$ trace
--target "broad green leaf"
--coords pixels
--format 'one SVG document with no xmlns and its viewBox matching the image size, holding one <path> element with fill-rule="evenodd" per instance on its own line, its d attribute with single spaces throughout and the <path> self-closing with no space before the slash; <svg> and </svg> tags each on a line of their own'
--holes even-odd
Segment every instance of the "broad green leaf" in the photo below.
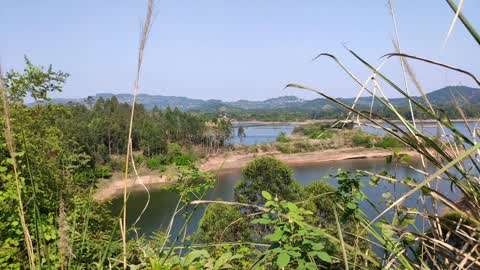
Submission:
<svg viewBox="0 0 480 270">
<path fill-rule="evenodd" d="M 216 261 L 214 265 L 213 269 L 218 270 L 224 267 L 227 262 L 231 259 L 232 255 L 233 254 L 229 252 L 225 252 L 227 253 L 222 254 Z"/>
<path fill-rule="evenodd" d="M 294 203 L 290 202 L 289 201 L 286 205 L 286 207 L 290 210 L 288 211 L 294 212 L 298 212 L 299 209 L 298 208 Z"/>
<path fill-rule="evenodd" d="M 316 252 L 316 256 L 320 258 L 323 261 L 329 263 L 331 263 L 332 259 L 331 261 L 331 257 L 328 253 L 321 251 L 320 252 Z"/>
<path fill-rule="evenodd" d="M 283 234 L 283 230 L 281 228 L 277 227 L 276 226 L 274 233 L 266 236 L 265 238 L 273 242 L 277 242 L 278 241 L 282 238 Z"/>
<path fill-rule="evenodd" d="M 184 263 L 186 266 L 190 265 L 196 260 L 203 257 L 204 258 L 209 257 L 209 253 L 205 250 L 194 250 L 188 254 L 185 258 Z"/>
<path fill-rule="evenodd" d="M 261 224 L 263 225 L 272 223 L 272 221 L 268 219 L 264 218 L 259 218 L 261 219 L 256 219 L 251 222 L 253 224 Z"/>
<path fill-rule="evenodd" d="M 277 265 L 279 268 L 283 268 L 287 266 L 289 264 L 290 260 L 290 256 L 286 253 L 280 253 L 277 258 Z"/>
<path fill-rule="evenodd" d="M 263 197 L 267 200 L 272 200 L 272 195 L 266 191 L 262 191 L 261 193 Z"/>
<path fill-rule="evenodd" d="M 314 250 L 318 250 L 316 251 L 321 250 L 325 249 L 324 248 L 324 245 L 321 243 L 317 243 L 313 245 L 312 248 Z"/>
</svg>

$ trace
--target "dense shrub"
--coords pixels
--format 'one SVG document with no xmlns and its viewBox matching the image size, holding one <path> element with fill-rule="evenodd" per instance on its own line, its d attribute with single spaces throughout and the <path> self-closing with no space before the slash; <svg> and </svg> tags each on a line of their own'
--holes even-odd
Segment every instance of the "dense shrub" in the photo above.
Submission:
<svg viewBox="0 0 480 270">
<path fill-rule="evenodd" d="M 375 146 L 388 149 L 395 148 L 401 148 L 405 146 L 401 141 L 394 137 L 387 135 L 383 137 L 382 137 L 380 141 L 375 144 Z"/>
<path fill-rule="evenodd" d="M 309 138 L 313 139 L 317 139 L 322 140 L 331 139 L 335 133 L 334 134 L 333 130 L 327 129 L 326 130 L 320 131 L 316 131 L 310 134 L 309 137 Z"/>
<path fill-rule="evenodd" d="M 207 207 L 204 215 L 199 222 L 199 226 L 194 236 L 194 240 L 203 243 L 235 242 L 240 241 L 245 241 L 250 238 L 251 228 L 248 221 L 238 207 L 220 204 L 212 204 Z"/>
<path fill-rule="evenodd" d="M 165 158 L 162 156 L 154 156 L 150 158 L 149 158 L 146 163 L 147 168 L 151 169 L 152 170 L 156 170 L 161 169 L 161 168 L 165 163 Z"/>
<path fill-rule="evenodd" d="M 354 133 L 352 137 L 352 141 L 355 146 L 359 146 L 372 147 L 374 144 L 374 138 L 373 136 L 361 131 L 358 131 Z"/>
<path fill-rule="evenodd" d="M 294 153 L 293 145 L 289 143 L 277 143 L 275 146 L 276 148 L 279 152 L 287 154 Z"/>
<path fill-rule="evenodd" d="M 285 143 L 290 142 L 290 137 L 289 139 L 286 133 L 282 131 L 283 132 L 280 132 L 276 139 L 277 142 Z"/>
<path fill-rule="evenodd" d="M 305 199 L 310 199 L 305 203 L 305 207 L 315 213 L 315 224 L 324 226 L 334 224 L 335 220 L 334 215 L 333 208 L 335 205 L 334 199 L 335 197 L 336 188 L 329 184 L 323 181 L 314 181 L 308 185 L 303 188 L 304 196 Z"/>
<path fill-rule="evenodd" d="M 309 152 L 314 150 L 314 148 L 312 144 L 311 144 L 307 141 L 298 141 L 293 144 L 294 153 L 305 152 Z"/>
<path fill-rule="evenodd" d="M 100 165 L 95 167 L 95 174 L 96 178 L 110 178 L 112 175 L 112 169 L 110 166 L 106 165 Z"/>
<path fill-rule="evenodd" d="M 261 194 L 261 191 L 266 191 L 282 199 L 295 201 L 300 198 L 301 188 L 299 185 L 293 178 L 293 172 L 286 164 L 270 156 L 263 156 L 251 161 L 242 171 L 242 179 L 238 185 L 234 188 L 234 196 L 237 201 L 245 203 L 258 204 L 264 204 L 264 199 Z"/>
</svg>

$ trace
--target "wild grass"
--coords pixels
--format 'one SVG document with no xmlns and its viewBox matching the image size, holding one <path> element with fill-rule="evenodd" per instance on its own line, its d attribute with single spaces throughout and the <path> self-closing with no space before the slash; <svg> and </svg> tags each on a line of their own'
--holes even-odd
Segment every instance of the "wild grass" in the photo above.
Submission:
<svg viewBox="0 0 480 270">
<path fill-rule="evenodd" d="M 468 75 L 478 84 L 478 80 L 471 72 L 431 60 L 401 53 L 397 40 L 394 45 L 396 52 L 387 56 L 400 56 L 405 82 L 407 73 L 413 78 L 420 93 L 426 101 L 425 105 L 418 102 L 410 94 L 407 86 L 401 87 L 354 51 L 347 49 L 355 59 L 372 71 L 375 76 L 409 100 L 413 107 L 426 113 L 440 126 L 453 134 L 453 141 L 435 141 L 418 129 L 413 115 L 409 120 L 400 115 L 384 95 L 379 83 L 372 83 L 375 91 L 370 89 L 368 85 L 362 84 L 352 71 L 331 54 L 322 54 L 330 57 L 358 84 L 377 100 L 382 103 L 395 114 L 401 126 L 385 118 L 386 125 L 380 124 L 369 114 L 357 110 L 325 94 L 322 90 L 298 84 L 290 84 L 286 86 L 314 92 L 328 99 L 389 135 L 382 144 L 389 145 L 403 144 L 415 150 L 436 170 L 432 173 L 425 173 L 425 178 L 415 183 L 410 183 L 410 189 L 391 203 L 372 220 L 364 219 L 363 227 L 383 246 L 386 254 L 390 254 L 383 263 L 385 268 L 393 268 L 416 269 L 420 268 L 451 269 L 467 269 L 478 264 L 480 238 L 477 232 L 473 233 L 463 226 L 465 219 L 471 224 L 479 224 L 480 210 L 479 198 L 480 185 L 479 172 L 480 174 L 478 150 L 480 146 L 469 134 L 463 134 L 429 102 L 416 79 L 412 70 L 402 59 L 409 58 L 425 62 Z M 384 220 L 384 215 L 392 211 L 394 216 L 402 216 L 402 204 L 406 199 L 426 188 L 435 192 L 420 195 L 421 200 L 432 199 L 433 209 L 416 209 L 412 214 L 417 218 L 425 221 L 431 233 L 427 234 L 422 230 L 401 227 L 393 221 Z M 448 181 L 462 199 L 462 203 L 453 201 L 448 194 L 436 190 L 439 181 Z M 456 224 L 456 230 L 441 230 L 449 226 L 441 215 L 446 212 L 455 217 L 455 221 L 449 218 L 448 222 Z M 411 235 L 417 242 L 415 249 L 409 245 L 388 244 L 404 240 Z M 376 232 L 372 225 L 382 221 L 389 229 L 389 234 Z M 463 24 L 477 41 L 477 33 L 464 17 Z M 354 140 L 361 144 L 370 144 L 369 138 L 359 136 Z M 452 1 L 446 0 L 460 19 L 461 14 Z M 454 237 L 461 240 L 454 245 L 449 239 Z M 417 252 L 418 259 L 408 255 L 409 252 Z M 425 167 L 416 170 L 425 171 Z M 467 241 L 466 235 L 472 235 Z M 393 181 L 402 182 L 401 178 Z M 394 18 L 393 6 L 391 14 Z"/>
</svg>

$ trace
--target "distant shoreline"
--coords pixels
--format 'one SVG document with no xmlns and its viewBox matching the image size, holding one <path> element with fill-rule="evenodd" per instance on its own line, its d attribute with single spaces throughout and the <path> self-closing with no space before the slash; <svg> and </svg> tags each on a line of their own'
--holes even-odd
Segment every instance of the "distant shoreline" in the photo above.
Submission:
<svg viewBox="0 0 480 270">
<path fill-rule="evenodd" d="M 310 119 L 303 121 L 267 121 L 253 120 L 239 121 L 235 120 L 231 122 L 235 126 L 251 126 L 274 125 L 302 125 L 316 123 L 331 123 L 337 121 L 337 119 Z M 416 123 L 429 124 L 433 124 L 438 122 L 433 119 L 422 119 L 420 120 L 415 120 Z M 457 123 L 462 123 L 465 121 L 462 119 L 454 119 L 450 122 Z M 468 123 L 480 121 L 480 118 L 476 119 L 466 119 Z M 397 123 L 401 123 L 401 121 L 397 119 L 394 119 L 390 122 Z M 379 119 L 378 119 L 374 119 L 380 123 L 385 122 Z M 365 122 L 369 122 L 366 119 Z"/>
<path fill-rule="evenodd" d="M 278 152 L 250 153 L 242 153 L 228 152 L 212 156 L 200 165 L 200 170 L 213 172 L 218 175 L 222 175 L 240 169 L 257 157 L 264 156 L 272 156 L 280 160 L 293 167 L 319 164 L 329 162 L 353 159 L 368 159 L 383 158 L 392 155 L 392 151 L 384 149 L 356 147 L 350 148 L 332 149 L 301 153 L 285 154 Z M 97 202 L 105 202 L 110 200 L 123 192 L 124 183 L 122 175 L 117 175 L 106 181 L 98 188 L 93 197 Z M 169 180 L 166 176 L 154 174 L 138 176 L 138 179 L 133 178 L 129 178 L 127 184 L 128 189 L 132 190 L 141 190 L 143 185 L 156 188 L 165 186 L 174 182 Z M 411 151 L 402 151 L 405 153 L 414 156 L 418 156 L 418 153 Z"/>
</svg>

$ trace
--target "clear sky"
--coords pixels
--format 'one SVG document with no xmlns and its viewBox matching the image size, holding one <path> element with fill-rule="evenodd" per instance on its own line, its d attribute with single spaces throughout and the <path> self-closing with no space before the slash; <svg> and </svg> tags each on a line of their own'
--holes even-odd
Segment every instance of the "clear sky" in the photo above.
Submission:
<svg viewBox="0 0 480 270">
<path fill-rule="evenodd" d="M 363 79 L 369 73 L 346 52 L 341 44 L 345 44 L 373 63 L 379 63 L 379 56 L 392 51 L 393 26 L 385 0 L 347 0 L 331 1 L 309 0 L 158 0 L 156 11 L 156 17 L 146 51 L 144 71 L 141 83 L 141 93 L 183 96 L 206 99 L 213 98 L 227 100 L 247 99 L 256 100 L 291 94 L 312 99 L 316 96 L 292 90 L 282 90 L 286 83 L 295 82 L 317 87 L 336 97 L 354 96 L 358 88 L 331 61 L 324 59 L 314 63 L 310 59 L 320 52 L 330 52 L 340 57 Z M 71 74 L 63 92 L 58 97 L 83 97 L 101 92 L 128 93 L 134 77 L 136 53 L 141 22 L 146 5 L 144 0 L 40 0 L 3 0 L 0 9 L 0 62 L 4 69 L 22 68 L 24 55 L 28 55 L 34 63 L 53 66 Z M 447 45 L 443 48 L 443 42 L 453 15 L 444 0 L 395 0 L 402 51 L 435 59 L 477 72 L 480 62 L 480 49 L 461 24 L 457 24 Z M 471 81 L 462 76 L 423 64 L 411 62 L 425 89 L 433 90 L 450 84 L 473 85 Z M 480 30 L 480 0 L 465 0 L 465 15 Z M 386 69 L 397 81 L 401 82 L 398 59 L 387 63 Z"/>
</svg>

